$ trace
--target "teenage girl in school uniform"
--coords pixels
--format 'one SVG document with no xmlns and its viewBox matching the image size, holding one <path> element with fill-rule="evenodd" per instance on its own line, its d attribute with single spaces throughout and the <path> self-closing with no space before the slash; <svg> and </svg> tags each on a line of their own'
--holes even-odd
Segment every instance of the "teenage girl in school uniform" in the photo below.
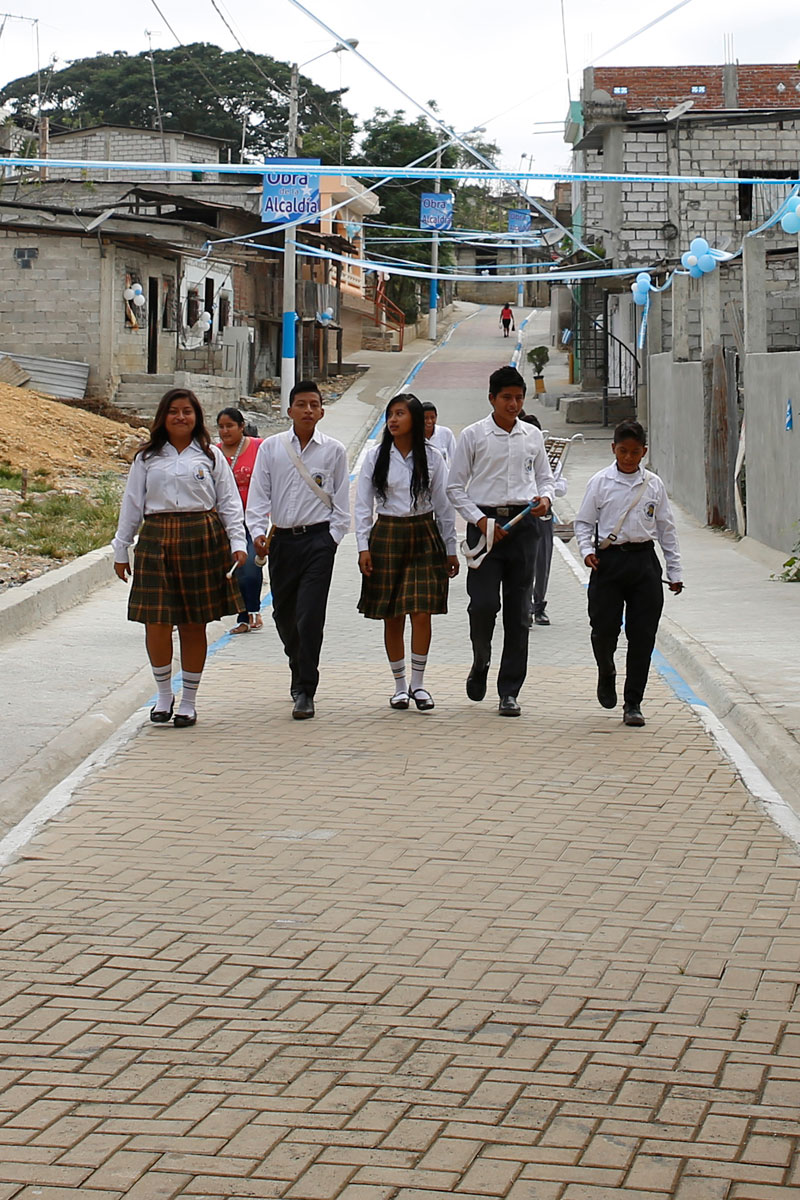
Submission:
<svg viewBox="0 0 800 1200">
<path fill-rule="evenodd" d="M 246 562 L 246 543 L 241 500 L 233 476 L 221 451 L 211 443 L 199 401 L 192 391 L 178 388 L 169 390 L 159 402 L 148 443 L 136 454 L 128 477 L 114 543 L 116 575 L 124 582 L 132 575 L 127 552 L 142 524 L 134 556 L 133 578 L 128 608 L 129 620 L 145 624 L 145 644 L 159 693 L 149 719 L 155 724 L 167 724 L 173 716 L 174 700 L 172 689 L 172 629 L 178 625 L 184 691 L 173 722 L 178 728 L 196 724 L 196 697 L 206 657 L 206 623 L 241 610 L 241 595 L 228 575 L 232 560 L 239 568 Z"/>
<path fill-rule="evenodd" d="M 431 637 L 431 615 L 447 612 L 448 579 L 458 574 L 454 509 L 446 495 L 447 469 L 441 453 L 426 444 L 423 407 L 417 398 L 410 393 L 397 395 L 386 408 L 386 428 L 380 445 L 367 454 L 359 476 L 355 508 L 356 535 L 362 586 L 358 609 L 368 618 L 383 620 L 385 646 L 396 689 L 388 704 L 394 709 L 407 709 L 411 699 L 421 712 L 435 708 L 433 698 L 423 683 Z M 404 637 L 406 614 L 411 622 L 411 681 L 407 684 Z"/>
</svg>

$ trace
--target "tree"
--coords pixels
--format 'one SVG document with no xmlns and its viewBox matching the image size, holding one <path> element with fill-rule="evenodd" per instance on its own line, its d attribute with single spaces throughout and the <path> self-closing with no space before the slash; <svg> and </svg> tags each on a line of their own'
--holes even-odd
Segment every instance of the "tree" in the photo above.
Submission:
<svg viewBox="0 0 800 1200">
<path fill-rule="evenodd" d="M 246 162 L 286 154 L 290 66 L 267 55 L 227 52 L 212 44 L 197 43 L 153 52 L 153 61 L 164 128 L 222 138 L 231 148 L 233 161 L 239 161 L 244 128 Z M 49 117 L 53 133 L 102 123 L 158 128 L 149 51 L 134 55 L 118 51 L 78 60 L 44 77 L 41 98 L 38 94 L 36 74 L 13 80 L 0 91 L 0 100 L 14 122 L 24 128 L 34 128 L 39 109 Z M 353 116 L 342 106 L 343 91 L 328 92 L 301 75 L 298 120 L 304 155 L 332 163 L 340 160 L 340 142 L 344 157 L 350 157 L 355 127 Z"/>
</svg>

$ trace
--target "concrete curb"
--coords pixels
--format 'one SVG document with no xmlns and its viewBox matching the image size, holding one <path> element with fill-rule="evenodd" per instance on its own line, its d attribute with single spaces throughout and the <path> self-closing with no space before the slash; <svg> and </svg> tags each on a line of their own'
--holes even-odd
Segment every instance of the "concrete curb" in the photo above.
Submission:
<svg viewBox="0 0 800 1200">
<path fill-rule="evenodd" d="M 662 617 L 657 642 L 658 648 L 737 739 L 788 804 L 800 815 L 797 787 L 797 773 L 800 760 L 800 743 L 714 656 L 711 652 L 669 617 Z"/>
<path fill-rule="evenodd" d="M 28 632 L 81 601 L 99 586 L 113 579 L 113 548 L 109 545 L 82 556 L 63 566 L 48 572 L 43 576 L 4 593 L 0 598 L 0 642 Z"/>
</svg>

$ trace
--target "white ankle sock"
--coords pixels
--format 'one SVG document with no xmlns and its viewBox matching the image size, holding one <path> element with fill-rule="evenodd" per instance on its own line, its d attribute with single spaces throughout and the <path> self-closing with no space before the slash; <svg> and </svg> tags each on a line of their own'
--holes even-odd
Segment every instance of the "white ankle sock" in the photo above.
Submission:
<svg viewBox="0 0 800 1200">
<path fill-rule="evenodd" d="M 411 690 L 416 690 L 423 687 L 423 683 L 425 668 L 427 663 L 428 655 L 423 655 L 415 654 L 412 650 L 411 661 L 412 668 L 411 677 Z"/>
<path fill-rule="evenodd" d="M 168 712 L 174 700 L 171 681 L 172 673 L 172 663 L 162 666 L 152 666 L 152 672 L 158 688 L 158 695 L 154 706 L 156 711 Z"/>
<path fill-rule="evenodd" d="M 405 658 L 394 661 L 390 661 L 389 663 L 395 683 L 395 695 L 408 690 L 407 686 Z"/>
<path fill-rule="evenodd" d="M 187 716 L 193 716 L 196 711 L 196 696 L 203 672 L 196 673 L 182 670 L 183 686 L 182 694 L 176 715 Z"/>
</svg>

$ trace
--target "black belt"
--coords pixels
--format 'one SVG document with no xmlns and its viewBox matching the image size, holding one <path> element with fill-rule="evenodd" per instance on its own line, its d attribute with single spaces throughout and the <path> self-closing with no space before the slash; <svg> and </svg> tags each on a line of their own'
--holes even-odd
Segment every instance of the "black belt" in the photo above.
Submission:
<svg viewBox="0 0 800 1200">
<path fill-rule="evenodd" d="M 614 550 L 632 553 L 643 552 L 652 548 L 654 544 L 652 540 L 640 542 L 631 542 L 617 543 L 607 547 L 606 550 Z"/>
<path fill-rule="evenodd" d="M 293 526 L 294 527 L 281 528 L 275 527 L 274 532 L 274 536 L 285 535 L 300 536 L 322 530 L 329 530 L 330 526 L 329 521 L 319 523 Z"/>
<path fill-rule="evenodd" d="M 505 521 L 513 518 L 525 511 L 528 506 L 526 505 L 485 506 L 480 505 L 478 506 L 483 514 L 494 519 L 502 518 Z"/>
</svg>

